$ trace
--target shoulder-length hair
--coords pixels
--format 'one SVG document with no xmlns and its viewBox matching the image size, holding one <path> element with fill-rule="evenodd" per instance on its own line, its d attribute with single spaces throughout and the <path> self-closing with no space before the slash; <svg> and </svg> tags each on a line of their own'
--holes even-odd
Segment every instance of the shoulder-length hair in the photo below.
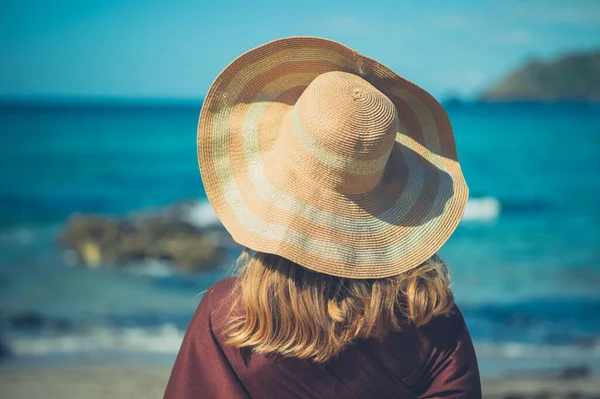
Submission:
<svg viewBox="0 0 600 399">
<path fill-rule="evenodd" d="M 240 348 L 246 348 L 260 354 L 271 354 L 325 362 L 339 354 L 347 345 L 360 338 L 381 338 L 393 331 L 400 331 L 405 323 L 412 323 L 417 326 L 425 325 L 435 316 L 449 314 L 454 304 L 447 267 L 439 256 L 435 255 L 418 267 L 404 273 L 387 278 L 369 279 L 352 279 L 335 277 L 311 271 L 280 256 L 245 250 L 239 258 L 239 277 L 232 293 L 234 307 L 241 305 L 242 312 L 237 315 L 230 314 L 225 330 L 225 344 Z"/>
</svg>

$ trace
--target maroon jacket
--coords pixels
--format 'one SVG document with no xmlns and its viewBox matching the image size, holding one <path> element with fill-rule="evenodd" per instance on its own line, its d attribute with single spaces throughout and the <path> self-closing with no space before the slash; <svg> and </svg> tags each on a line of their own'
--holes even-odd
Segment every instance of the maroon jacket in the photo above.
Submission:
<svg viewBox="0 0 600 399">
<path fill-rule="evenodd" d="M 370 398 L 481 398 L 480 378 L 474 348 L 461 312 L 456 307 L 452 316 L 435 318 L 425 327 L 406 326 L 401 332 L 391 334 L 383 340 L 358 340 L 335 359 L 323 365 L 304 360 L 252 354 L 224 345 L 220 336 L 229 304 L 222 300 L 230 291 L 235 280 L 230 277 L 214 284 L 202 299 L 190 323 L 166 388 L 164 399 L 213 398 L 252 398 L 256 399 L 319 398 L 347 399 Z"/>
</svg>

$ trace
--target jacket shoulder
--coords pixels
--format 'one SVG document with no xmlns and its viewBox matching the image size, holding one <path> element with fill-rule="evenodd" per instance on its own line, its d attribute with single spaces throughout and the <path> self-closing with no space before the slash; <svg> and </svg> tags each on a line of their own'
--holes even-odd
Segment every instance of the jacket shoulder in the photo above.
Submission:
<svg viewBox="0 0 600 399">
<path fill-rule="evenodd" d="M 208 324 L 218 337 L 226 322 L 232 314 L 232 311 L 237 302 L 233 296 L 236 283 L 238 278 L 235 276 L 231 276 L 218 281 L 207 289 L 198 307 L 198 311 L 204 315 L 203 318 L 208 320 L 203 321 Z"/>
<path fill-rule="evenodd" d="M 232 292 L 237 280 L 237 276 L 231 276 L 222 279 L 218 281 L 212 285 L 208 288 L 204 295 L 214 304 L 214 302 L 226 297 Z"/>
</svg>

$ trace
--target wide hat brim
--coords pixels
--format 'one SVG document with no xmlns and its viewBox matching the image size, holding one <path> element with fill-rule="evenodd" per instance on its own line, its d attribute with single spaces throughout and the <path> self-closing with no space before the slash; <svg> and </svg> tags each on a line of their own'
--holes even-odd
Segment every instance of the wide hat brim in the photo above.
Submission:
<svg viewBox="0 0 600 399">
<path fill-rule="evenodd" d="M 279 255 L 313 271 L 346 278 L 381 278 L 399 274 L 418 266 L 435 254 L 451 235 L 461 219 L 468 197 L 468 190 L 458 162 L 452 128 L 443 107 L 427 92 L 378 62 L 334 41 L 311 37 L 291 37 L 273 41 L 248 51 L 234 60 L 219 74 L 206 95 L 201 112 L 197 135 L 199 163 L 206 194 L 216 213 L 235 241 L 252 250 Z M 331 189 L 317 178 L 302 173 L 302 166 L 288 162 L 287 154 L 291 151 L 316 158 L 326 168 L 329 160 L 339 156 L 326 148 L 315 148 L 297 140 L 281 139 L 286 119 L 305 88 L 319 75 L 331 71 L 342 71 L 360 76 L 388 97 L 396 107 L 399 117 L 399 130 L 382 179 L 374 189 L 358 194 L 344 194 Z"/>
</svg>

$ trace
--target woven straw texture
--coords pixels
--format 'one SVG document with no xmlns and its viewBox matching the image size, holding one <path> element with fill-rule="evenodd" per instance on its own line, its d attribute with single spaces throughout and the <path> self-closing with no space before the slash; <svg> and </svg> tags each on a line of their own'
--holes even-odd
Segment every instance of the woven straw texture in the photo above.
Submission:
<svg viewBox="0 0 600 399">
<path fill-rule="evenodd" d="M 198 151 L 200 170 L 207 195 L 217 214 L 236 242 L 253 250 L 280 255 L 314 271 L 346 278 L 382 278 L 402 273 L 419 265 L 438 251 L 455 229 L 461 217 L 468 198 L 468 189 L 458 163 L 452 129 L 443 107 L 428 93 L 381 64 L 339 43 L 316 37 L 292 37 L 273 41 L 246 52 L 227 66 L 214 81 L 204 101 L 198 128 Z"/>
</svg>

